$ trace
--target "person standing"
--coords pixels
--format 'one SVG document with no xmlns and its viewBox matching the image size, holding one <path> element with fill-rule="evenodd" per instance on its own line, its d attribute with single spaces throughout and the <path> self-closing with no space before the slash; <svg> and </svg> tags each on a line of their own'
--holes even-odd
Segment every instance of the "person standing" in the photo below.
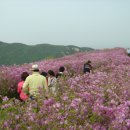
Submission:
<svg viewBox="0 0 130 130">
<path fill-rule="evenodd" d="M 128 49 L 126 51 L 128 56 L 130 57 L 130 48 L 126 48 Z"/>
<path fill-rule="evenodd" d="M 47 91 L 47 85 L 46 78 L 39 73 L 39 69 L 37 64 L 33 64 L 35 65 L 32 65 L 31 72 L 32 70 L 32 75 L 28 76 L 25 81 L 23 85 L 23 91 L 28 94 L 30 95 L 28 96 L 32 99 L 35 99 L 37 97 L 41 95 L 39 94 L 43 94 L 44 91 Z"/>
<path fill-rule="evenodd" d="M 57 93 L 57 80 L 55 76 L 55 73 L 51 70 L 49 70 L 48 73 L 48 84 L 49 92 L 54 95 L 58 94 Z"/>
</svg>

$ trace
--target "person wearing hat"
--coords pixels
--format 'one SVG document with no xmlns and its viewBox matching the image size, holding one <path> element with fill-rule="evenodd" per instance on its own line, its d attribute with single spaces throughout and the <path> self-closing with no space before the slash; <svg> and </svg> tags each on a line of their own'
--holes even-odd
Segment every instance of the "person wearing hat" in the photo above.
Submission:
<svg viewBox="0 0 130 130">
<path fill-rule="evenodd" d="M 47 85 L 46 78 L 39 73 L 39 69 L 37 64 L 33 64 L 35 65 L 32 65 L 31 72 L 32 70 L 32 75 L 28 76 L 25 81 L 23 85 L 23 91 L 27 94 L 29 94 L 29 97 L 32 99 L 38 97 L 39 94 L 44 92 L 44 90 L 47 91 Z M 41 91 L 42 89 L 43 91 L 43 92 Z"/>
</svg>

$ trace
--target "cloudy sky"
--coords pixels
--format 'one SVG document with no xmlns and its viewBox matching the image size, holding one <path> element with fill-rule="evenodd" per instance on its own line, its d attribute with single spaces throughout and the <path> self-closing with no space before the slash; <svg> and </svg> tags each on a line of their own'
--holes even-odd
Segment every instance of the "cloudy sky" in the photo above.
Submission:
<svg viewBox="0 0 130 130">
<path fill-rule="evenodd" d="M 32 45 L 36 44 L 47 43 L 61 45 L 75 45 L 83 47 L 101 48 L 105 48 L 122 47 L 126 48 L 130 47 L 130 0 L 0 0 L 0 41 L 11 43 L 14 42 L 18 42 L 27 44 Z"/>
</svg>

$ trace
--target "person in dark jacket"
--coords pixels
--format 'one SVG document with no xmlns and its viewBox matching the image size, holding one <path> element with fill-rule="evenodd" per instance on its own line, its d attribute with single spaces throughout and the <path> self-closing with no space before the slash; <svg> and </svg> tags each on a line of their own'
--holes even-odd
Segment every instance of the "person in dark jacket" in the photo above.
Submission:
<svg viewBox="0 0 130 130">
<path fill-rule="evenodd" d="M 91 61 L 89 60 L 84 64 L 83 69 L 83 73 L 87 73 L 86 72 L 90 73 L 91 72 L 93 68 L 91 64 Z"/>
</svg>

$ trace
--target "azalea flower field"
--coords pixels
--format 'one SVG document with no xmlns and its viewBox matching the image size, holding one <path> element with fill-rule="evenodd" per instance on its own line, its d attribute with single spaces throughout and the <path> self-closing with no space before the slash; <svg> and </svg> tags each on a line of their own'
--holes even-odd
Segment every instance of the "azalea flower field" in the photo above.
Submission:
<svg viewBox="0 0 130 130">
<path fill-rule="evenodd" d="M 59 66 L 64 66 L 66 70 L 65 72 L 65 76 L 58 81 L 58 86 L 59 88 L 57 96 L 49 96 L 49 98 L 45 98 L 43 94 L 39 99 L 31 101 L 29 100 L 24 103 L 18 100 L 17 88 L 17 84 L 20 80 L 20 76 L 22 72 L 26 71 L 30 73 L 30 69 L 33 63 L 20 65 L 6 66 L 1 66 L 0 69 L 0 130 L 130 130 L 130 57 L 126 53 L 125 49 L 121 48 L 116 48 L 112 49 L 97 50 L 88 52 L 77 53 L 73 55 L 67 56 L 62 58 L 46 60 L 35 62 L 39 65 L 40 71 L 47 71 L 51 69 L 57 74 Z M 83 74 L 83 65 L 87 60 L 91 60 L 95 72 L 88 74 L 90 73 Z"/>
</svg>

